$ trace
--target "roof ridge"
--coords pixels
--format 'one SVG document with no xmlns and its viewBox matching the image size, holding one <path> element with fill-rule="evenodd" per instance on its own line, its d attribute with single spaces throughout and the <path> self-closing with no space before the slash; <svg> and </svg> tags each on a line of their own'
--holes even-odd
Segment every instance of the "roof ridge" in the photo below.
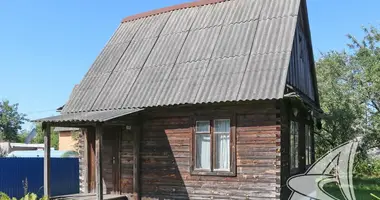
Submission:
<svg viewBox="0 0 380 200">
<path fill-rule="evenodd" d="M 166 7 L 153 10 L 141 13 L 135 15 L 129 16 L 123 19 L 121 23 L 123 23 L 135 20 L 146 17 L 160 14 L 177 10 L 189 8 L 193 7 L 197 7 L 206 5 L 220 3 L 220 2 L 231 1 L 229 0 L 199 0 L 191 2 L 185 3 L 184 3 Z"/>
</svg>

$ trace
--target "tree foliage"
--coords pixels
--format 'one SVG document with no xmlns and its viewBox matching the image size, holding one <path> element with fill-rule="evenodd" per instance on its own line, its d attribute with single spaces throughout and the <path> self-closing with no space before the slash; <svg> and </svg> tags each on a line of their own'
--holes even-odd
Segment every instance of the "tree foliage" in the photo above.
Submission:
<svg viewBox="0 0 380 200">
<path fill-rule="evenodd" d="M 358 40 L 352 35 L 348 35 L 349 43 L 345 51 L 341 52 L 333 51 L 323 54 L 316 64 L 317 75 L 321 106 L 325 112 L 325 116 L 323 120 L 323 128 L 317 134 L 316 140 L 317 148 L 317 155 L 321 155 L 330 149 L 340 144 L 356 137 L 362 137 L 364 142 L 360 147 L 363 156 L 367 149 L 374 147 L 380 147 L 379 143 L 380 113 L 380 50 L 379 46 L 380 36 L 378 29 L 372 26 L 368 28 L 363 27 L 364 37 Z"/>
<path fill-rule="evenodd" d="M 3 100 L 0 104 L 0 141 L 4 141 L 17 142 L 18 140 L 18 133 L 21 129 L 22 124 L 24 124 L 26 120 L 27 122 L 26 115 L 18 112 L 18 104 L 10 104 L 8 100 Z"/>
<path fill-rule="evenodd" d="M 36 126 L 36 132 L 37 132 L 35 137 L 33 138 L 32 143 L 38 144 L 43 143 L 44 143 L 44 133 L 42 128 L 42 124 L 41 123 L 37 123 Z M 51 127 L 51 147 L 55 147 L 53 148 L 58 149 L 59 147 L 59 134 L 56 132 L 55 132 L 53 127 Z"/>
</svg>

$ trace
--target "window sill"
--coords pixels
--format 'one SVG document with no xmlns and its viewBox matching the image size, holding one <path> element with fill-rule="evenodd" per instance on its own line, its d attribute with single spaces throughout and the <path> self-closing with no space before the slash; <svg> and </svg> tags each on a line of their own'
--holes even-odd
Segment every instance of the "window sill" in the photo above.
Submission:
<svg viewBox="0 0 380 200">
<path fill-rule="evenodd" d="M 215 171 L 211 172 L 211 171 L 198 170 L 194 170 L 189 174 L 193 175 L 202 176 L 221 176 L 232 177 L 236 176 L 236 173 L 229 171 Z"/>
</svg>

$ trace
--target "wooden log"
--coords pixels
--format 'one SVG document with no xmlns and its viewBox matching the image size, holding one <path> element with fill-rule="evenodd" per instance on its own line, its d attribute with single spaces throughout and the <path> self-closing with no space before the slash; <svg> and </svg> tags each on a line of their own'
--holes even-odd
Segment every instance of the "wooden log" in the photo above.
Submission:
<svg viewBox="0 0 380 200">
<path fill-rule="evenodd" d="M 44 194 L 49 200 L 50 196 L 50 152 L 51 140 L 50 125 L 48 124 L 43 124 L 44 138 Z"/>
<path fill-rule="evenodd" d="M 96 194 L 97 200 L 103 200 L 103 188 L 102 165 L 102 146 L 103 128 L 102 124 L 97 124 L 96 127 L 96 136 L 95 149 L 96 157 L 95 155 L 96 165 Z"/>
</svg>

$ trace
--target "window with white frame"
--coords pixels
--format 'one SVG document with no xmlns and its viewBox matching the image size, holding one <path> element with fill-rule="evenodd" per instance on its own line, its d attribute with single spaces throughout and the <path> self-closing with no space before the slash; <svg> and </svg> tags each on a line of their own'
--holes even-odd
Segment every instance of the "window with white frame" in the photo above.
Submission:
<svg viewBox="0 0 380 200">
<path fill-rule="evenodd" d="M 219 172 L 231 172 L 231 131 L 231 123 L 230 119 L 213 119 L 209 120 L 204 120 L 196 121 L 195 126 L 195 137 L 194 135 L 195 143 L 195 156 L 194 171 Z"/>
<path fill-rule="evenodd" d="M 298 122 L 294 121 L 291 121 L 290 126 L 290 167 L 292 171 L 297 170 L 299 167 L 299 145 L 299 126 Z"/>
</svg>

